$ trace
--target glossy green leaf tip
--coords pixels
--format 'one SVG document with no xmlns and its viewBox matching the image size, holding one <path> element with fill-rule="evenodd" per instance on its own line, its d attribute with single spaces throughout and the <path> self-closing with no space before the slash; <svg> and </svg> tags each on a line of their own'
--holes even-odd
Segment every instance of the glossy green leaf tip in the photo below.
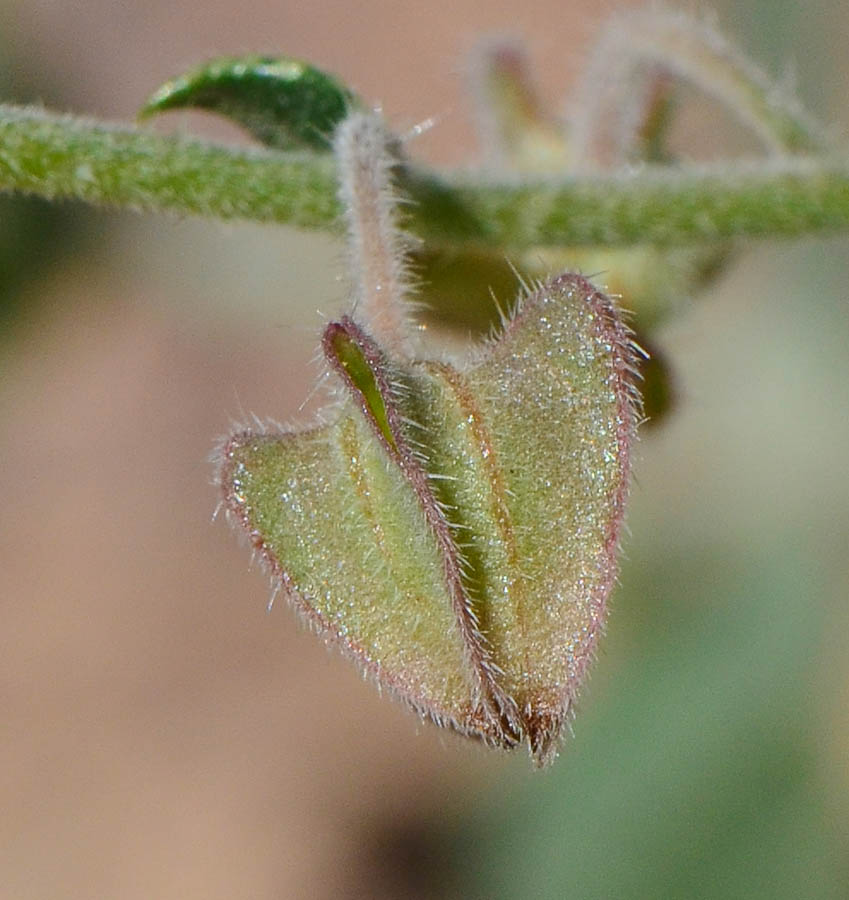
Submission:
<svg viewBox="0 0 849 900">
<path fill-rule="evenodd" d="M 307 63 L 287 57 L 249 56 L 240 58 L 225 57 L 212 60 L 165 84 L 154 93 L 140 111 L 140 118 L 179 108 L 200 108 L 218 113 L 234 120 L 262 143 L 276 149 L 329 151 L 334 129 L 351 108 L 362 105 L 356 96 L 333 76 Z"/>
<path fill-rule="evenodd" d="M 358 328 L 347 317 L 341 324 L 333 323 L 326 329 L 323 341 L 325 356 L 331 364 L 343 378 L 347 380 L 354 393 L 360 396 L 364 413 L 372 419 L 378 432 L 386 441 L 391 450 L 397 454 L 399 450 L 389 420 L 386 401 L 384 396 L 388 389 L 388 385 L 381 388 L 375 368 L 378 363 L 376 359 L 369 360 L 367 355 L 370 348 L 357 339 Z"/>
</svg>

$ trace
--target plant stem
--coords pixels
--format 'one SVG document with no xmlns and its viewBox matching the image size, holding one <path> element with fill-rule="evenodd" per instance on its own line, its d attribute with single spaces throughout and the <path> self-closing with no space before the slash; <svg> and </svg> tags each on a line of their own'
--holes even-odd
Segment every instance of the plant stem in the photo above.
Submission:
<svg viewBox="0 0 849 900">
<path fill-rule="evenodd" d="M 671 169 L 662 166 L 619 175 L 532 179 L 495 183 L 460 172 L 442 176 L 410 164 L 399 172 L 399 187 L 411 201 L 409 227 L 433 246 L 467 244 L 518 249 L 539 246 L 576 245 L 681 244 L 743 235 L 766 236 L 849 230 L 849 159 L 807 157 L 737 165 Z M 38 110 L 0 106 L 0 191 L 17 191 L 52 198 L 74 198 L 97 204 L 327 229 L 336 228 L 339 217 L 335 164 L 329 155 L 239 149 L 48 114 Z"/>
<path fill-rule="evenodd" d="M 223 219 L 249 219 L 262 222 L 288 222 L 305 227 L 326 227 L 337 218 L 335 165 L 331 156 L 234 148 L 193 140 L 163 136 L 126 126 L 114 126 L 68 116 L 55 115 L 34 109 L 0 105 L 0 190 L 32 193 L 48 198 L 74 198 L 101 205 L 202 215 Z"/>
<path fill-rule="evenodd" d="M 436 186 L 430 181 L 406 189 L 418 202 L 416 230 L 426 238 L 440 239 L 447 244 L 471 239 L 492 245 L 521 248 L 563 245 L 623 246 L 646 243 L 670 246 L 742 236 L 787 236 L 849 229 L 849 159 L 839 158 L 825 162 L 811 159 L 717 167 L 647 168 L 636 174 L 525 181 L 512 184 L 490 184 L 457 177 Z M 436 188 L 441 194 L 431 204 L 428 193 Z M 459 211 L 456 217 L 441 212 L 452 207 Z"/>
<path fill-rule="evenodd" d="M 650 8 L 623 12 L 611 17 L 593 53 L 583 69 L 583 75 L 575 101 L 572 122 L 572 138 L 577 170 L 585 171 L 605 164 L 625 158 L 653 82 L 659 73 L 686 80 L 718 100 L 724 108 L 754 133 L 772 155 L 819 153 L 828 147 L 826 136 L 791 95 L 772 83 L 762 71 L 733 48 L 709 22 L 678 11 Z"/>
</svg>

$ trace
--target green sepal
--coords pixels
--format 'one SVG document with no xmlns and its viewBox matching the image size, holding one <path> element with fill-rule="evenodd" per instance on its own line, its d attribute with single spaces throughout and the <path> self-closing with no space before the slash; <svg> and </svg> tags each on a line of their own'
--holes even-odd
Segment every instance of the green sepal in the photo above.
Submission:
<svg viewBox="0 0 849 900">
<path fill-rule="evenodd" d="M 264 145 L 277 149 L 330 151 L 334 128 L 352 107 L 362 106 L 361 101 L 335 77 L 305 62 L 287 57 L 250 56 L 246 57 L 224 57 L 211 60 L 181 76 L 167 82 L 154 93 L 140 110 L 139 117 L 144 118 L 170 109 L 197 108 L 213 111 L 234 120 Z"/>
<path fill-rule="evenodd" d="M 218 476 L 226 509 L 247 534 L 286 596 L 314 627 L 385 688 L 434 721 L 504 749 L 525 741 L 537 766 L 552 760 L 604 622 L 606 599 L 616 577 L 616 553 L 628 483 L 637 404 L 633 386 L 633 347 L 614 304 L 580 276 L 563 276 L 532 291 L 496 338 L 480 348 L 464 364 L 391 358 L 349 317 L 326 327 L 324 355 L 343 384 L 336 403 L 312 429 L 241 431 L 221 446 Z"/>
</svg>

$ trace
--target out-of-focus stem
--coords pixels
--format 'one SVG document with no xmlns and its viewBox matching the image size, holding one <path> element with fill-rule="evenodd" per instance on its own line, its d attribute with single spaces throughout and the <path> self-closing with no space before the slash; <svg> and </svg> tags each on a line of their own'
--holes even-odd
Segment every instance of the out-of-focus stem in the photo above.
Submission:
<svg viewBox="0 0 849 900">
<path fill-rule="evenodd" d="M 797 154 L 821 152 L 826 148 L 826 138 L 793 97 L 771 82 L 760 69 L 744 58 L 709 24 L 677 11 L 640 10 L 622 13 L 611 18 L 585 68 L 574 102 L 572 118 L 572 147 L 579 169 L 621 159 L 642 117 L 634 110 L 642 106 L 649 95 L 649 84 L 662 72 L 688 81 L 718 101 L 753 132 L 771 154 Z"/>
</svg>

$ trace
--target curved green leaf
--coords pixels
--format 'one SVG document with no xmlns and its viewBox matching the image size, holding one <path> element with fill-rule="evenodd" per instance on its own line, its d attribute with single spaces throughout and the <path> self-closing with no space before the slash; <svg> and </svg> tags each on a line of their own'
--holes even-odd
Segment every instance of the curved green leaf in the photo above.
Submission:
<svg viewBox="0 0 849 900">
<path fill-rule="evenodd" d="M 143 118 L 163 111 L 181 108 L 198 108 L 213 111 L 234 120 L 265 145 L 284 150 L 306 149 L 328 151 L 334 129 L 351 107 L 362 105 L 357 97 L 333 76 L 304 62 L 287 57 L 250 56 L 239 58 L 225 57 L 212 60 L 165 84 L 156 91 L 138 113 Z"/>
</svg>

